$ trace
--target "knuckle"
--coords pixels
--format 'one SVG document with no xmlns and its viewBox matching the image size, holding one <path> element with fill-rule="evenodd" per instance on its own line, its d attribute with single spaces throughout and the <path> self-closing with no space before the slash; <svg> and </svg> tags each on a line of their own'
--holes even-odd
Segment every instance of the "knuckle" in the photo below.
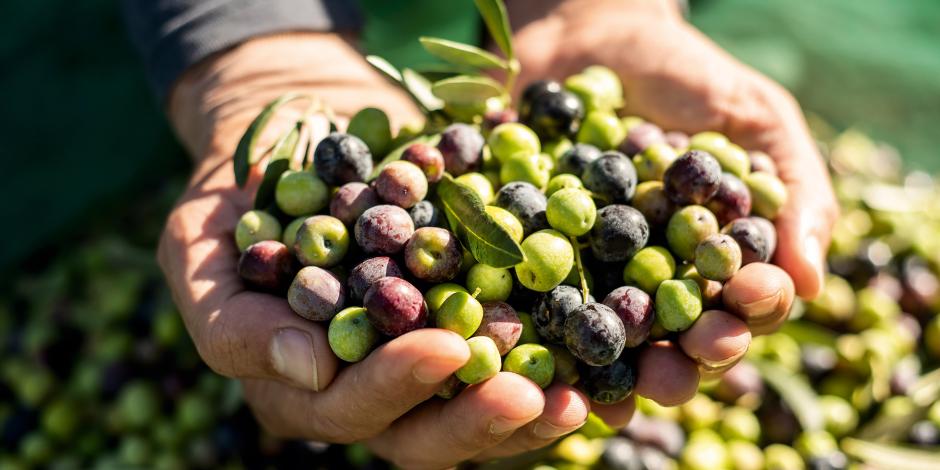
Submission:
<svg viewBox="0 0 940 470">
<path fill-rule="evenodd" d="M 362 419 L 351 418 L 347 413 L 341 415 L 331 410 L 325 412 L 321 409 L 306 408 L 305 422 L 309 422 L 321 437 L 329 442 L 346 444 L 370 438 L 377 434 L 376 430 L 371 429 L 366 421 Z"/>
<path fill-rule="evenodd" d="M 228 377 L 237 377 L 240 371 L 238 358 L 243 356 L 239 353 L 238 342 L 245 348 L 245 339 L 233 338 L 224 322 L 219 319 L 221 312 L 217 312 L 209 316 L 213 319 L 208 321 L 202 329 L 196 328 L 193 338 L 198 353 L 205 363 L 216 373 Z"/>
<path fill-rule="evenodd" d="M 484 449 L 498 444 L 501 440 L 501 437 L 491 432 L 488 426 L 477 425 L 472 427 L 449 426 L 446 435 L 450 445 L 459 453 L 465 455 L 472 455 L 477 453 Z"/>
</svg>

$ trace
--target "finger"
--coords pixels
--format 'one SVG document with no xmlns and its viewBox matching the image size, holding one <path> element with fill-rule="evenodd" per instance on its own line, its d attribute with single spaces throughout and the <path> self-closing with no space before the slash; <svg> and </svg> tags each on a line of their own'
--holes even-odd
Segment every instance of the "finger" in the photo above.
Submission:
<svg viewBox="0 0 940 470">
<path fill-rule="evenodd" d="M 775 159 L 780 177 L 788 188 L 789 198 L 775 221 L 778 233 L 778 244 L 775 256 L 775 263 L 781 266 L 793 279 L 797 294 L 806 299 L 816 298 L 822 287 L 825 265 L 825 252 L 830 240 L 831 228 L 838 214 L 838 208 L 827 169 L 811 136 L 799 106 L 789 93 L 761 76 L 755 80 L 761 83 L 758 100 L 774 111 L 774 118 L 762 121 L 763 129 L 753 134 L 759 140 L 753 149 L 765 151 Z"/>
<path fill-rule="evenodd" d="M 766 334 L 776 330 L 787 317 L 793 302 L 794 294 L 794 285 L 788 274 L 778 267 L 770 264 L 760 263 L 751 263 L 741 268 L 725 285 L 722 292 L 723 301 L 728 310 L 743 320 L 749 327 L 753 335 Z"/>
<path fill-rule="evenodd" d="M 458 396 L 448 401 L 433 401 L 421 406 L 398 421 L 385 432 L 370 440 L 368 444 L 378 455 L 403 468 L 441 468 L 450 466 L 471 458 L 483 451 L 504 441 L 516 431 L 542 414 L 545 403 L 545 398 L 540 388 L 526 378 L 513 373 L 501 372 L 496 376 L 480 384 L 469 387 Z"/>
<path fill-rule="evenodd" d="M 441 387 L 442 383 L 469 359 L 469 351 L 463 338 L 450 331 L 438 329 L 421 329 L 401 336 L 373 351 L 366 359 L 343 370 L 327 388 L 321 392 L 304 394 L 282 389 L 269 383 L 266 390 L 256 390 L 255 396 L 266 398 L 268 402 L 256 402 L 254 409 L 270 417 L 271 431 L 282 436 L 324 439 L 334 442 L 348 442 L 374 436 L 417 405 L 433 396 Z"/>
<path fill-rule="evenodd" d="M 557 439 L 578 429 L 584 424 L 591 408 L 590 401 L 583 393 L 568 385 L 556 382 L 544 391 L 545 397 L 545 404 L 542 414 L 534 421 L 517 430 L 508 439 L 497 446 L 486 450 L 474 459 L 482 461 L 514 455 L 549 445 Z"/>
<path fill-rule="evenodd" d="M 635 412 L 636 404 L 634 395 L 630 395 L 628 398 L 621 402 L 614 404 L 606 404 L 592 403 L 591 408 L 594 413 L 600 417 L 609 427 L 616 429 L 620 429 L 626 426 L 631 420 Z"/>
<path fill-rule="evenodd" d="M 793 277 L 797 295 L 805 299 L 814 299 L 820 292 L 824 284 L 825 264 L 825 253 L 830 241 L 832 222 L 835 218 L 835 206 L 822 203 L 819 196 L 809 188 L 801 188 L 797 184 L 788 183 L 791 196 L 775 223 L 778 234 L 778 246 L 773 260 Z"/>
<path fill-rule="evenodd" d="M 685 402 L 693 397 L 698 387 L 699 379 L 697 364 L 672 343 L 662 341 L 652 344 L 641 352 L 638 362 L 638 375 L 636 393 L 640 395 L 651 399 L 664 406 L 674 406 Z"/>
<path fill-rule="evenodd" d="M 696 361 L 699 365 L 700 371 L 712 375 L 720 373 L 732 366 L 746 353 L 751 339 L 751 334 L 746 324 L 736 316 L 719 310 L 710 310 L 703 313 L 690 329 L 682 333 L 679 338 L 679 344 L 686 355 Z"/>
</svg>

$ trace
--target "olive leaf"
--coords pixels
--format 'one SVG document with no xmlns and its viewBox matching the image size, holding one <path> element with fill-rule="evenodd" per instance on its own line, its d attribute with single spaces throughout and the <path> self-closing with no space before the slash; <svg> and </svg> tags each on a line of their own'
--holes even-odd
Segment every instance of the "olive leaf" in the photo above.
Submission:
<svg viewBox="0 0 940 470">
<path fill-rule="evenodd" d="M 437 194 L 452 228 L 462 243 L 472 254 L 478 262 L 494 267 L 509 268 L 525 260 L 520 246 L 501 225 L 485 212 L 483 202 L 475 192 L 467 186 L 456 182 L 446 174 L 437 187 Z"/>
<path fill-rule="evenodd" d="M 436 82 L 432 85 L 431 90 L 434 95 L 448 103 L 463 104 L 469 104 L 484 103 L 488 98 L 504 96 L 504 89 L 499 83 L 489 77 L 461 75 Z"/>
<path fill-rule="evenodd" d="M 890 470 L 931 470 L 940 468 L 940 453 L 937 448 L 911 448 L 894 445 L 871 442 L 853 438 L 844 438 L 841 444 L 842 450 L 848 455 L 876 468 Z"/>
<path fill-rule="evenodd" d="M 373 55 L 366 55 L 366 61 L 376 69 L 394 82 L 401 84 L 403 80 L 401 74 L 396 67 L 381 57 Z"/>
<path fill-rule="evenodd" d="M 403 83 L 410 95 L 420 102 L 422 106 L 430 112 L 441 109 L 444 103 L 433 93 L 431 84 L 425 77 L 411 69 L 406 68 L 402 70 Z"/>
<path fill-rule="evenodd" d="M 405 91 L 422 111 L 424 114 L 429 115 L 435 111 L 443 108 L 443 103 L 430 92 L 430 85 L 425 78 L 415 72 L 408 69 L 400 71 L 393 65 L 381 57 L 373 55 L 368 55 L 365 60 L 372 66 Z"/>
<path fill-rule="evenodd" d="M 507 12 L 503 0 L 475 0 L 476 6 L 482 17 L 493 40 L 510 61 L 514 59 L 514 55 L 510 25 Z"/>
<path fill-rule="evenodd" d="M 257 144 L 257 140 L 264 130 L 270 119 L 279 108 L 288 103 L 300 99 L 311 99 L 308 95 L 296 93 L 290 93 L 281 96 L 267 104 L 246 130 L 236 148 L 233 159 L 234 169 L 236 182 L 239 187 L 243 187 L 247 180 L 251 166 L 257 164 L 264 154 L 257 154 L 254 150 Z"/>
<path fill-rule="evenodd" d="M 812 431 L 822 429 L 823 425 L 823 414 L 818 401 L 818 397 L 809 384 L 801 376 L 793 374 L 781 366 L 773 362 L 759 359 L 751 359 L 751 361 L 759 371 L 763 379 L 779 394 L 781 398 L 788 406 L 792 410 L 804 431 Z"/>
<path fill-rule="evenodd" d="M 447 64 L 437 64 L 439 65 L 416 67 L 416 71 L 431 82 L 436 82 L 445 79 L 461 75 L 475 74 L 474 69 Z"/>
<path fill-rule="evenodd" d="M 303 121 L 298 121 L 292 128 L 281 137 L 275 145 L 272 151 L 272 156 L 267 166 L 262 180 L 256 192 L 254 204 L 254 209 L 266 209 L 275 199 L 275 191 L 277 183 L 281 175 L 290 168 L 291 160 L 299 142 Z"/>
<path fill-rule="evenodd" d="M 431 37 L 421 37 L 419 40 L 424 48 L 433 55 L 458 66 L 470 67 L 478 69 L 501 69 L 508 70 L 509 66 L 506 61 L 491 53 L 478 47 L 444 39 Z"/>
</svg>

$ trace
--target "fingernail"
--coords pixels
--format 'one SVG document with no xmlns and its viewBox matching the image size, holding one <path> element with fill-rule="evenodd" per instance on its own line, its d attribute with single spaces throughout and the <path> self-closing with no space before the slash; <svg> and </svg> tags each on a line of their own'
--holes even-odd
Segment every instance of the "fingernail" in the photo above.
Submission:
<svg viewBox="0 0 940 470">
<path fill-rule="evenodd" d="M 738 302 L 739 311 L 745 315 L 747 324 L 759 322 L 768 316 L 776 312 L 779 305 L 784 294 L 782 290 L 778 290 L 774 295 L 770 296 L 747 303 L 743 302 Z"/>
<path fill-rule="evenodd" d="M 418 382 L 425 384 L 434 384 L 439 383 L 450 377 L 460 366 L 451 359 L 438 358 L 432 357 L 423 360 L 416 365 L 413 370 L 413 375 Z"/>
<path fill-rule="evenodd" d="M 293 328 L 286 328 L 278 331 L 272 341 L 270 352 L 275 371 L 282 376 L 302 387 L 318 392 L 318 380 L 316 366 L 316 360 L 312 337 L 306 332 Z"/>
<path fill-rule="evenodd" d="M 528 421 L 521 422 L 518 420 L 511 420 L 501 417 L 497 417 L 491 421 L 489 430 L 491 435 L 498 437 L 503 436 L 523 426 Z"/>
<path fill-rule="evenodd" d="M 570 433 L 580 428 L 584 424 L 583 422 L 575 426 L 563 427 L 556 426 L 545 421 L 540 421 L 535 424 L 532 431 L 535 436 L 541 439 L 553 439 Z"/>
<path fill-rule="evenodd" d="M 824 279 L 824 255 L 822 251 L 822 245 L 818 237 L 814 235 L 810 235 L 804 240 L 803 253 L 806 259 L 814 269 L 820 286 L 822 286 Z"/>
</svg>

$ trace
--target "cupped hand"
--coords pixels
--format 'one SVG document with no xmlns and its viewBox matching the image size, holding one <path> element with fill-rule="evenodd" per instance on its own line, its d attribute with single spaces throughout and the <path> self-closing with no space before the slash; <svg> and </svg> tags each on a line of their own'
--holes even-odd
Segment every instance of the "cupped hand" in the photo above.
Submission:
<svg viewBox="0 0 940 470">
<path fill-rule="evenodd" d="M 340 116 L 348 116 L 364 106 L 380 106 L 399 124 L 418 116 L 410 102 L 371 70 L 348 43 L 332 35 L 302 34 L 256 39 L 211 59 L 191 72 L 175 87 L 168 112 L 179 136 L 198 162 L 188 188 L 169 216 L 157 256 L 189 332 L 203 360 L 217 373 L 242 380 L 246 399 L 265 429 L 276 436 L 342 443 L 364 440 L 377 454 L 405 468 L 441 468 L 464 461 L 510 455 L 543 446 L 583 424 L 592 405 L 583 393 L 559 383 L 543 390 L 521 376 L 505 372 L 446 401 L 433 397 L 443 384 L 470 357 L 466 342 L 455 333 L 434 328 L 410 332 L 381 346 L 360 363 L 345 366 L 330 350 L 324 326 L 296 316 L 284 298 L 246 290 L 236 272 L 239 254 L 233 240 L 233 230 L 240 215 L 249 209 L 262 172 L 256 167 L 244 189 L 235 186 L 231 156 L 244 129 L 266 102 L 288 91 L 307 91 L 329 103 Z M 257 148 L 264 149 L 295 120 L 300 109 L 288 109 L 272 122 Z M 625 424 L 632 412 L 632 404 L 600 412 L 610 423 Z M 321 137 L 327 130 L 324 120 L 312 123 Z"/>
<path fill-rule="evenodd" d="M 789 200 L 775 222 L 779 238 L 774 264 L 752 264 L 744 267 L 725 286 L 723 298 L 727 311 L 707 311 L 676 343 L 655 343 L 641 354 L 637 392 L 664 404 L 677 404 L 693 397 L 700 378 L 715 377 L 735 364 L 746 351 L 752 334 L 772 333 L 786 318 L 795 295 L 813 299 L 823 286 L 824 256 L 838 209 L 827 172 L 796 101 L 783 88 L 734 59 L 681 19 L 673 0 L 556 0 L 552 1 L 516 0 L 507 3 L 515 31 L 516 52 L 523 68 L 519 86 L 540 78 L 562 79 L 596 63 L 614 69 L 623 82 L 627 114 L 639 115 L 666 129 L 693 133 L 708 130 L 720 131 L 744 148 L 764 151 L 775 160 L 780 176 L 789 189 Z"/>
</svg>

